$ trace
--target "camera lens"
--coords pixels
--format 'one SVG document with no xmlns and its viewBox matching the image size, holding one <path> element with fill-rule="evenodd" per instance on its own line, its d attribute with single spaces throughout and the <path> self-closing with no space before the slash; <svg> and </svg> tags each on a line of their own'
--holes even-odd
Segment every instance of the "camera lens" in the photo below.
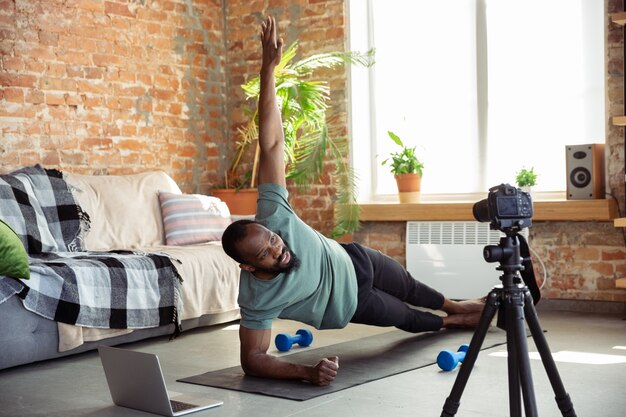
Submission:
<svg viewBox="0 0 626 417">
<path fill-rule="evenodd" d="M 489 212 L 489 208 L 488 199 L 484 199 L 474 204 L 473 209 L 473 215 L 476 220 L 480 222 L 491 222 L 491 217 Z"/>
</svg>

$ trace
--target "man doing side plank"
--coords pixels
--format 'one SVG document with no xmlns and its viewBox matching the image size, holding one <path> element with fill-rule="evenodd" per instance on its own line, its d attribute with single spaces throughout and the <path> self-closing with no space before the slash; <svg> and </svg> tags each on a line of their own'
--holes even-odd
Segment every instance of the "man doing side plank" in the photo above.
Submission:
<svg viewBox="0 0 626 417">
<path fill-rule="evenodd" d="M 267 353 L 270 345 L 272 320 L 279 317 L 304 322 L 318 329 L 344 328 L 349 322 L 380 326 L 394 326 L 408 332 L 433 331 L 448 327 L 470 327 L 477 326 L 484 303 L 480 301 L 455 302 L 416 280 L 394 259 L 357 243 L 340 244 L 323 236 L 302 221 L 294 212 L 288 201 L 286 186 L 282 121 L 276 97 L 274 71 L 282 56 L 283 40 L 277 36 L 276 21 L 268 16 L 261 25 L 262 63 L 260 72 L 259 123 L 260 162 L 259 169 L 259 196 L 255 221 L 243 220 L 233 222 L 223 234 L 222 243 L 227 254 L 240 264 L 241 272 L 239 302 L 242 318 L 240 324 L 241 364 L 246 374 L 260 377 L 307 380 L 318 385 L 328 385 L 335 379 L 339 366 L 338 357 L 322 358 L 315 366 L 289 363 Z M 440 316 L 410 308 L 407 304 L 437 310 L 443 310 L 448 316 Z"/>
</svg>

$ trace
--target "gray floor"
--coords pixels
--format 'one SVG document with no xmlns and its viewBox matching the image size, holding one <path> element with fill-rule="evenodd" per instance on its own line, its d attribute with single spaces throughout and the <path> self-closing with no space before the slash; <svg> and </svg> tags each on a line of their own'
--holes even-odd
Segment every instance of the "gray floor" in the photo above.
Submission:
<svg viewBox="0 0 626 417">
<path fill-rule="evenodd" d="M 455 380 L 456 372 L 444 373 L 435 365 L 387 378 L 307 401 L 299 402 L 175 382 L 178 378 L 238 364 L 238 342 L 237 327 L 235 323 L 187 333 L 171 343 L 166 337 L 131 344 L 124 347 L 159 354 L 169 390 L 200 393 L 225 401 L 222 407 L 192 414 L 198 416 L 372 416 L 438 416 Z M 558 360 L 557 365 L 567 391 L 571 394 L 578 416 L 622 417 L 626 415 L 626 323 L 620 314 L 592 314 L 540 310 L 539 317 L 552 352 Z M 145 416 L 149 414 L 114 406 L 111 401 L 99 359 L 95 352 L 0 371 L 0 416 Z M 462 398 L 457 416 L 509 416 L 508 403 L 507 360 L 502 355 L 506 346 L 481 351 Z M 540 360 L 531 360 L 539 416 L 560 416 L 553 397 L 553 393 Z M 315 332 L 315 346 L 323 346 L 390 330 L 349 324 L 347 330 Z M 279 321 L 274 330 L 291 332 L 302 326 L 288 321 Z M 535 346 L 531 339 L 528 346 L 532 356 Z"/>
</svg>

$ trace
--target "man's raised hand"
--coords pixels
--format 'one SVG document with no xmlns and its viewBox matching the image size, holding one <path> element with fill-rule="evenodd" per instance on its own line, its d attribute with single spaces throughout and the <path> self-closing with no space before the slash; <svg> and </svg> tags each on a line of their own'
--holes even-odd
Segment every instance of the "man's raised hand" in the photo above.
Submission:
<svg viewBox="0 0 626 417">
<path fill-rule="evenodd" d="M 277 31 L 275 19 L 271 16 L 267 16 L 266 20 L 261 24 L 261 33 L 260 35 L 263 48 L 263 66 L 270 65 L 274 67 L 279 64 L 282 57 L 283 42 L 282 38 L 277 37 Z"/>
</svg>

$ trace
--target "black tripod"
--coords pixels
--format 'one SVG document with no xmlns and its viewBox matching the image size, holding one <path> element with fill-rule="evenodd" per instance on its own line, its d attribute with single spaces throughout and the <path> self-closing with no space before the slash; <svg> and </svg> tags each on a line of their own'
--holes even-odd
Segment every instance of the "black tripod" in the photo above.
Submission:
<svg viewBox="0 0 626 417">
<path fill-rule="evenodd" d="M 524 269 L 521 263 L 519 237 L 516 232 L 505 231 L 506 235 L 500 239 L 499 245 L 484 247 L 484 258 L 489 262 L 500 262 L 500 266 L 495 269 L 503 271 L 502 284 L 494 287 L 489 294 L 477 328 L 471 340 L 469 347 L 450 394 L 443 407 L 441 417 L 451 417 L 455 415 L 460 405 L 460 399 L 480 350 L 490 324 L 496 312 L 499 311 L 498 326 L 506 331 L 507 339 L 510 417 L 522 417 L 522 405 L 520 397 L 520 389 L 526 417 L 534 417 L 538 416 L 532 380 L 525 327 L 525 317 L 553 389 L 558 407 L 564 417 L 576 417 L 572 402 L 563 385 L 537 317 L 531 294 L 527 287 L 521 284 L 518 272 Z"/>
</svg>

